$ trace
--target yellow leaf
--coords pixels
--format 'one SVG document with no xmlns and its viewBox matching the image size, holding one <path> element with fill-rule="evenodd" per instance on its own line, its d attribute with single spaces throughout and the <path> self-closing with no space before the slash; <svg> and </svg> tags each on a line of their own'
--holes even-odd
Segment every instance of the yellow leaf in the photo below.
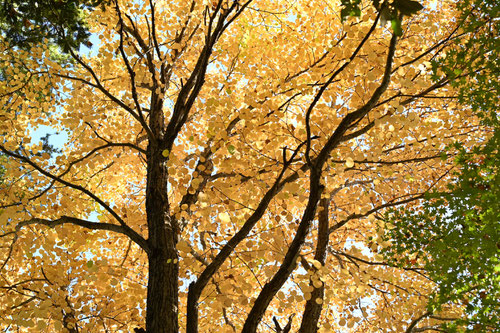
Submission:
<svg viewBox="0 0 500 333">
<path fill-rule="evenodd" d="M 320 288 L 323 284 L 320 280 L 316 280 L 313 282 L 313 286 L 316 288 Z"/>
<path fill-rule="evenodd" d="M 354 162 L 352 158 L 350 157 L 347 158 L 345 163 L 347 168 L 352 168 L 354 166 Z"/>
<path fill-rule="evenodd" d="M 220 213 L 219 212 L 218 216 L 221 222 L 228 223 L 232 220 L 231 219 L 228 213 L 224 212 Z"/>
<path fill-rule="evenodd" d="M 319 269 L 323 266 L 322 265 L 318 260 L 313 259 L 312 262 L 313 266 L 317 269 Z"/>
<path fill-rule="evenodd" d="M 182 240 L 177 243 L 176 248 L 180 251 L 187 253 L 190 252 L 191 248 L 188 243 L 184 240 Z"/>
</svg>

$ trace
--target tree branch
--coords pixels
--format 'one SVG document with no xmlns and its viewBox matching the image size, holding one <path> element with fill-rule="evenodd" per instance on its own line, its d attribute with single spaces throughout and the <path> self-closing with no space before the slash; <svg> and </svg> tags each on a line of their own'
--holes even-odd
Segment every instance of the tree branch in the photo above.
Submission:
<svg viewBox="0 0 500 333">
<path fill-rule="evenodd" d="M 125 223 L 125 222 L 110 206 L 92 192 L 82 186 L 71 183 L 45 170 L 35 163 L 26 157 L 10 151 L 6 149 L 3 145 L 0 145 L 0 150 L 7 155 L 27 164 L 31 166 L 41 174 L 51 179 L 68 187 L 76 190 L 86 195 L 92 199 L 100 205 L 117 220 L 123 229 L 123 233 L 128 236 L 136 243 L 147 252 L 149 252 L 149 248 L 145 239 Z"/>
<path fill-rule="evenodd" d="M 389 84 L 393 59 L 396 47 L 397 36 L 393 34 L 389 46 L 387 57 L 386 66 L 381 84 L 375 91 L 369 101 L 359 109 L 345 116 L 318 155 L 313 166 L 311 161 L 310 175 L 309 196 L 308 202 L 295 236 L 289 247 L 282 264 L 271 280 L 263 288 L 253 306 L 245 322 L 242 333 L 252 333 L 256 332 L 258 325 L 271 301 L 276 294 L 286 281 L 296 266 L 296 260 L 307 235 L 316 211 L 317 204 L 325 187 L 321 183 L 321 177 L 322 169 L 330 153 L 341 141 L 344 134 L 352 123 L 358 119 L 364 117 L 376 104 L 381 95 L 385 92 Z M 312 103 L 316 103 L 320 99 L 315 98 Z"/>
<path fill-rule="evenodd" d="M 283 188 L 284 184 L 281 180 L 284 174 L 299 151 L 306 142 L 302 142 L 295 150 L 290 159 L 284 161 L 283 169 L 271 188 L 266 193 L 253 213 L 247 220 L 240 229 L 223 247 L 213 260 L 200 275 L 197 280 L 193 282 L 189 285 L 187 310 L 187 333 L 194 333 L 198 332 L 198 301 L 203 290 L 217 270 L 221 267 L 225 260 L 229 257 L 236 247 L 249 233 L 264 214 L 269 204 L 276 194 Z"/>
<path fill-rule="evenodd" d="M 321 286 L 317 289 L 313 284 L 311 280 L 310 283 L 314 288 L 311 294 L 311 298 L 306 303 L 302 318 L 302 322 L 298 333 L 313 333 L 317 332 L 318 323 L 323 305 L 323 302 L 318 303 L 317 300 L 323 301 L 325 287 L 323 282 L 321 282 Z M 320 201 L 319 205 L 321 210 L 318 214 L 318 237 L 314 259 L 318 261 L 321 265 L 325 265 L 327 251 L 329 240 L 329 235 L 328 231 L 329 223 L 329 206 L 333 193 L 328 197 L 323 197 Z"/>
</svg>

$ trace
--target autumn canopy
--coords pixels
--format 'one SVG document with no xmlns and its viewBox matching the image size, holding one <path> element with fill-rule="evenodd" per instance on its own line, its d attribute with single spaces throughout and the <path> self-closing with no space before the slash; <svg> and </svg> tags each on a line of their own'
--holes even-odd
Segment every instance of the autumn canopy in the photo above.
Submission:
<svg viewBox="0 0 500 333">
<path fill-rule="evenodd" d="M 83 7 L 80 16 L 86 30 L 79 45 L 67 29 L 54 30 L 59 39 L 47 37 L 21 45 L 7 34 L 0 36 L 0 164 L 0 328 L 9 332 L 131 332 L 144 329 L 149 333 L 205 332 L 421 332 L 464 317 L 466 302 L 444 300 L 438 308 L 428 304 L 438 285 L 421 266 L 423 258 L 409 254 L 395 264 L 381 254 L 392 242 L 384 236 L 386 209 L 401 207 L 419 209 L 426 192 L 445 189 L 455 169 L 456 144 L 465 149 L 481 144 L 491 135 L 472 107 L 459 99 L 460 84 L 471 84 L 476 62 L 488 58 L 487 50 L 475 44 L 467 46 L 467 58 L 446 67 L 444 59 L 457 53 L 473 35 L 488 34 L 489 24 L 479 25 L 472 30 L 462 29 L 472 11 L 451 1 L 229 0 L 111 1 Z M 33 137 L 36 131 L 59 132 L 65 140 L 41 142 Z M 19 27 L 33 30 L 39 23 L 27 20 Z"/>
</svg>

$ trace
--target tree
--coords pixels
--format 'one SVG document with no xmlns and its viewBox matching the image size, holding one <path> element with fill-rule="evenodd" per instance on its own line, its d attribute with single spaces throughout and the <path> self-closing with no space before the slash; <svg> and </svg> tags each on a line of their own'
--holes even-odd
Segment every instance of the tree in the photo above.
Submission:
<svg viewBox="0 0 500 333">
<path fill-rule="evenodd" d="M 468 148 L 484 137 L 484 128 L 469 109 L 459 104 L 447 73 L 432 82 L 432 60 L 444 55 L 455 39 L 471 34 L 460 30 L 454 3 L 440 2 L 435 9 L 423 2 L 426 11 L 395 17 L 402 30 L 378 27 L 386 3 L 361 2 L 363 17 L 341 21 L 342 3 L 314 1 L 197 1 L 183 2 L 114 2 L 104 11 L 98 8 L 88 15 L 89 30 L 101 40 L 95 57 L 67 49 L 74 62 L 62 64 L 52 60 L 46 44 L 33 45 L 29 53 L 3 41 L 1 59 L 7 78 L 1 82 L 2 131 L 5 135 L 0 149 L 9 159 L 1 195 L 1 322 L 4 327 L 32 331 L 130 331 L 144 326 L 147 332 L 278 331 L 357 330 L 412 331 L 412 322 L 426 311 L 427 300 L 436 287 L 417 267 L 392 267 L 379 253 L 382 245 L 368 239 L 379 228 L 375 216 L 388 208 L 415 202 L 431 189 L 442 189 L 453 165 L 453 152 L 443 159 L 444 148 L 456 140 Z M 61 155 L 39 154 L 42 144 L 30 141 L 27 130 L 44 123 L 69 134 Z M 434 321 L 464 312 L 462 307 L 444 307 Z M 459 76 L 467 77 L 471 70 L 465 66 Z M 399 7 L 390 7 L 390 13 L 398 13 Z"/>
<path fill-rule="evenodd" d="M 386 231 L 385 240 L 391 242 L 391 246 L 386 249 L 388 260 L 404 265 L 410 261 L 417 262 L 424 268 L 428 276 L 438 283 L 439 288 L 429 301 L 427 316 L 431 316 L 438 309 L 444 305 L 454 302 L 459 302 L 465 305 L 465 316 L 454 318 L 444 325 L 450 332 L 462 327 L 467 327 L 472 331 L 494 331 L 499 327 L 500 309 L 498 302 L 500 295 L 500 280 L 497 275 L 500 270 L 500 209 L 499 205 L 500 193 L 499 189 L 500 181 L 498 169 L 500 163 L 498 150 L 500 135 L 497 118 L 493 136 L 484 146 L 475 147 L 472 154 L 462 149 L 457 161 L 460 170 L 454 182 L 450 183 L 448 191 L 431 193 L 420 209 L 410 210 L 397 210 L 390 213 L 386 220 L 391 227 Z"/>
<path fill-rule="evenodd" d="M 14 45 L 23 48 L 29 48 L 31 45 L 39 43 L 46 39 L 66 52 L 71 48 L 77 48 L 82 42 L 90 47 L 91 43 L 89 40 L 90 34 L 87 26 L 85 17 L 87 12 L 100 5 L 102 10 L 104 10 L 106 2 L 101 0 L 85 0 L 83 1 L 71 0 L 62 1 L 4 0 L 0 9 L 0 30 L 3 36 L 9 41 L 10 45 Z"/>
<path fill-rule="evenodd" d="M 498 5 L 491 1 L 466 1 L 460 4 L 462 12 L 462 30 L 474 33 L 450 50 L 444 58 L 434 64 L 435 69 L 440 69 L 450 77 L 458 77 L 452 84 L 457 87 L 459 100 L 473 109 L 491 132 L 491 136 L 471 149 L 464 149 L 458 142 L 451 147 L 460 153 L 456 158 L 456 171 L 446 190 L 430 192 L 420 206 L 409 209 L 397 209 L 386 213 L 385 238 L 393 245 L 384 250 L 388 260 L 401 265 L 408 261 L 419 262 L 429 276 L 438 283 L 439 287 L 429 301 L 427 317 L 445 304 L 460 302 L 465 305 L 465 314 L 443 325 L 450 332 L 465 327 L 472 331 L 493 331 L 500 326 L 500 307 L 498 303 L 500 296 L 500 280 L 497 275 L 500 270 L 500 210 L 499 173 L 500 157 L 498 149 L 500 142 L 500 126 L 497 112 L 499 105 L 499 46 L 494 31 L 498 31 Z M 468 77 L 460 77 L 461 71 L 454 67 L 458 62 L 474 69 Z M 476 60 L 477 53 L 471 51 L 479 46 L 486 56 Z"/>
</svg>

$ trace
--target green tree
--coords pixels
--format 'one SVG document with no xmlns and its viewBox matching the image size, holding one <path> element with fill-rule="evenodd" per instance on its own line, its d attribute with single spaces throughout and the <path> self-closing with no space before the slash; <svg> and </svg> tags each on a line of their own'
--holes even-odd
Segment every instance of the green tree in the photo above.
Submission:
<svg viewBox="0 0 500 333">
<path fill-rule="evenodd" d="M 385 256 L 394 264 L 402 266 L 420 264 L 432 280 L 437 283 L 438 289 L 429 303 L 429 311 L 421 319 L 430 316 L 444 304 L 459 303 L 465 305 L 465 317 L 451 319 L 446 326 L 451 331 L 462 329 L 478 331 L 491 331 L 500 326 L 500 276 L 500 177 L 499 173 L 500 159 L 498 148 L 500 144 L 500 125 L 497 113 L 499 90 L 498 75 L 499 71 L 498 18 L 499 5 L 492 1 L 463 1 L 460 5 L 462 12 L 462 29 L 464 33 L 471 32 L 466 39 L 457 39 L 454 47 L 444 58 L 433 61 L 436 81 L 445 76 L 452 79 L 452 83 L 459 91 L 459 100 L 482 118 L 482 122 L 491 129 L 492 135 L 486 142 L 469 150 L 462 147 L 458 141 L 449 150 L 457 152 L 456 163 L 457 172 L 448 187 L 448 191 L 429 193 L 421 206 L 388 212 L 385 219 L 387 221 L 385 239 L 393 245 L 386 249 Z M 472 74 L 468 77 L 462 76 L 464 69 Z M 478 57 L 480 51 L 487 56 Z"/>
<path fill-rule="evenodd" d="M 392 242 L 386 253 L 396 265 L 404 266 L 421 264 L 430 278 L 438 283 L 439 289 L 429 303 L 429 316 L 444 304 L 451 302 L 458 302 L 465 305 L 466 317 L 458 318 L 448 325 L 450 329 L 465 325 L 475 330 L 487 331 L 500 325 L 500 307 L 498 301 L 500 297 L 500 178 L 498 170 L 500 165 L 500 155 L 498 149 L 500 142 L 498 120 L 492 138 L 482 147 L 476 147 L 471 153 L 462 148 L 456 162 L 460 170 L 454 182 L 449 185 L 449 192 L 438 192 L 429 194 L 423 205 L 413 210 L 392 211 L 389 216 L 390 227 L 387 231 L 386 239 Z"/>
<path fill-rule="evenodd" d="M 0 8 L 0 33 L 13 45 L 25 48 L 41 42 L 46 38 L 52 43 L 57 45 L 66 52 L 71 48 L 78 47 L 82 42 L 91 47 L 89 39 L 90 35 L 86 21 L 86 12 L 100 5 L 104 5 L 105 1 L 101 0 L 72 0 L 62 1 L 8 0 L 4 0 Z"/>
</svg>

